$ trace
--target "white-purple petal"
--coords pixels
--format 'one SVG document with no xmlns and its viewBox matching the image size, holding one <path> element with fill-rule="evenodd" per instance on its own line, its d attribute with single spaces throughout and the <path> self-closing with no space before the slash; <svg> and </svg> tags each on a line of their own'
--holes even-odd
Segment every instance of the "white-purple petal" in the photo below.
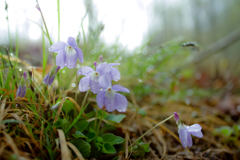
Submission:
<svg viewBox="0 0 240 160">
<path fill-rule="evenodd" d="M 95 94 L 97 94 L 100 90 L 101 87 L 100 86 L 98 80 L 97 82 L 91 79 L 90 81 L 90 85 L 91 91 Z"/>
<path fill-rule="evenodd" d="M 118 93 L 116 93 L 115 96 L 115 109 L 119 112 L 126 112 L 128 104 L 128 102 L 125 96 L 122 95 Z"/>
<path fill-rule="evenodd" d="M 203 137 L 203 133 L 200 131 L 196 132 L 188 132 L 194 136 L 199 137 L 197 138 L 202 138 Z"/>
<path fill-rule="evenodd" d="M 96 67 L 96 71 L 100 73 L 100 75 L 103 75 L 110 72 L 110 68 L 108 64 L 106 63 L 102 63 L 100 64 Z"/>
<path fill-rule="evenodd" d="M 82 50 L 79 48 L 73 48 L 76 50 L 77 54 L 78 57 L 80 62 L 83 63 L 84 60 Z"/>
<path fill-rule="evenodd" d="M 187 140 L 188 135 L 187 137 L 187 131 L 183 125 L 181 124 L 180 123 L 178 127 L 180 127 L 178 129 L 179 137 L 181 141 L 183 147 L 187 147 L 187 143 L 188 145 Z"/>
<path fill-rule="evenodd" d="M 112 88 L 113 90 L 123 92 L 130 93 L 130 91 L 126 88 L 120 85 L 116 85 L 112 86 Z"/>
<path fill-rule="evenodd" d="M 91 75 L 94 71 L 92 68 L 88 66 L 83 66 L 85 67 L 81 67 L 78 71 L 77 74 L 79 75 L 83 75 L 88 76 L 86 75 Z"/>
<path fill-rule="evenodd" d="M 66 57 L 65 56 L 63 52 L 64 51 L 60 52 L 59 52 L 56 57 L 56 64 L 58 67 L 59 65 L 62 70 L 65 66 Z"/>
<path fill-rule="evenodd" d="M 91 78 L 90 76 L 85 76 L 87 77 L 84 77 L 80 80 L 79 85 L 79 90 L 80 92 L 84 92 L 88 90 L 89 88 L 90 77 Z"/>
<path fill-rule="evenodd" d="M 201 131 L 202 127 L 198 124 L 196 124 L 189 126 L 185 126 L 188 132 L 196 132 Z"/>
<path fill-rule="evenodd" d="M 67 41 L 67 44 L 73 47 L 74 48 L 78 48 L 77 44 L 75 40 L 75 38 L 71 37 L 69 37 Z"/>
<path fill-rule="evenodd" d="M 110 72 L 112 80 L 117 81 L 121 78 L 120 72 L 118 71 L 119 70 L 113 67 L 110 67 Z"/>
<path fill-rule="evenodd" d="M 100 107 L 98 108 L 103 108 L 104 104 L 105 95 L 105 91 L 100 91 L 97 95 L 96 100 L 97 98 L 97 105 Z"/>
<path fill-rule="evenodd" d="M 187 146 L 190 147 L 193 145 L 191 134 L 188 132 L 187 135 Z"/>
<path fill-rule="evenodd" d="M 104 101 L 105 106 L 107 111 L 110 112 L 114 111 L 115 109 L 115 97 L 110 97 L 112 98 L 105 96 Z"/>
<path fill-rule="evenodd" d="M 58 53 L 63 51 L 67 45 L 66 43 L 59 41 L 61 42 L 58 42 L 49 47 L 49 51 L 52 52 Z"/>
<path fill-rule="evenodd" d="M 104 89 L 109 88 L 107 87 L 111 87 L 111 81 L 110 77 L 106 74 L 102 76 L 100 76 L 99 81 L 100 86 Z"/>
<path fill-rule="evenodd" d="M 75 68 L 77 59 L 78 58 L 77 53 L 73 54 L 70 54 L 66 53 L 66 57 L 67 67 L 71 69 Z"/>
<path fill-rule="evenodd" d="M 115 66 L 120 65 L 120 63 L 109 63 L 109 66 Z"/>
</svg>

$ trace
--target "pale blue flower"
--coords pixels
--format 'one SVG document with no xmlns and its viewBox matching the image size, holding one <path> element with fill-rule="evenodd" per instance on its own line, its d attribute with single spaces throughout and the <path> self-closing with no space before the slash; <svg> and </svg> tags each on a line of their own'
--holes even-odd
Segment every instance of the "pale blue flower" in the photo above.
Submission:
<svg viewBox="0 0 240 160">
<path fill-rule="evenodd" d="M 85 75 L 86 76 L 82 78 L 79 83 L 79 90 L 82 92 L 84 92 L 88 90 L 90 85 L 90 87 L 92 92 L 95 94 L 99 92 L 101 87 L 99 84 L 99 78 L 104 75 L 110 72 L 110 68 L 108 64 L 106 63 L 102 63 L 98 65 L 97 64 L 96 70 L 92 69 L 92 68 L 87 66 L 83 67 L 78 70 L 77 74 L 81 75 Z"/>
<path fill-rule="evenodd" d="M 49 51 L 52 52 L 58 53 L 56 57 L 56 64 L 58 67 L 59 65 L 61 69 L 65 67 L 66 66 L 71 69 L 74 68 L 75 68 L 77 59 L 79 58 L 79 60 L 82 64 L 83 62 L 83 54 L 80 48 L 79 49 L 75 40 L 75 38 L 71 37 L 69 37 L 67 41 L 67 43 L 61 42 L 61 41 L 56 43 L 51 46 L 50 45 Z"/>
<path fill-rule="evenodd" d="M 127 88 L 123 87 L 120 85 L 116 85 L 112 86 L 111 83 L 111 78 L 110 78 L 107 73 L 106 75 L 100 77 L 99 82 L 102 89 L 97 95 L 97 103 L 99 107 L 99 108 L 103 108 L 105 105 L 106 110 L 109 112 L 116 110 L 120 112 L 125 112 L 127 108 L 128 104 L 126 97 L 118 93 L 117 92 L 117 91 L 129 93 L 130 92 Z"/>
<path fill-rule="evenodd" d="M 191 147 L 193 144 L 192 140 L 192 136 L 191 135 L 195 136 L 202 139 L 203 135 L 201 131 L 202 127 L 198 124 L 190 125 L 192 126 L 187 126 L 183 124 L 182 123 L 179 119 L 179 115 L 175 112 L 174 113 L 175 119 L 178 126 L 178 129 L 179 137 L 181 141 L 183 147 Z"/>
</svg>

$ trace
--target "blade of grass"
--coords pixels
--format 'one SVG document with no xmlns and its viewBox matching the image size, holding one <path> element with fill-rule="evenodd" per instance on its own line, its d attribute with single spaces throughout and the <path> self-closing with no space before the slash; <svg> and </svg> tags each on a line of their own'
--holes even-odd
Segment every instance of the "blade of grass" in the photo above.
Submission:
<svg viewBox="0 0 240 160">
<path fill-rule="evenodd" d="M 46 52 L 45 41 L 44 34 L 42 31 L 42 43 L 43 57 L 42 70 L 43 68 L 42 77 L 46 76 L 45 75 L 45 73 L 47 62 L 48 55 L 47 57 Z"/>
</svg>

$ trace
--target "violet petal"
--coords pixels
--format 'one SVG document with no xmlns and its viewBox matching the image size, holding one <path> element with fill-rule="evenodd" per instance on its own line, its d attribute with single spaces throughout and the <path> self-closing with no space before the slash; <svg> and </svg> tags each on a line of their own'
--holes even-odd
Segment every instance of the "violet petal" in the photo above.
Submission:
<svg viewBox="0 0 240 160">
<path fill-rule="evenodd" d="M 119 73 L 118 69 L 111 67 L 110 70 L 112 80 L 117 81 L 121 78 L 120 71 Z"/>
<path fill-rule="evenodd" d="M 80 80 L 79 85 L 79 90 L 80 92 L 84 92 L 88 90 L 89 88 L 90 77 L 91 78 L 90 76 L 85 76 L 87 77 L 84 77 Z"/>
<path fill-rule="evenodd" d="M 59 41 L 61 42 L 58 42 L 49 47 L 49 51 L 52 52 L 59 53 L 63 51 L 61 50 L 64 50 L 67 45 L 66 43 Z"/>
<path fill-rule="evenodd" d="M 116 93 L 115 96 L 115 107 L 117 111 L 122 112 L 126 112 L 128 104 L 128 102 L 125 96 L 122 95 L 118 93 Z"/>
<path fill-rule="evenodd" d="M 105 88 L 111 87 L 111 81 L 110 77 L 106 74 L 107 75 L 100 76 L 99 81 L 100 86 L 104 89 L 107 89 Z"/>
<path fill-rule="evenodd" d="M 97 94 L 99 92 L 101 87 L 100 88 L 99 82 L 93 81 L 95 80 L 90 80 L 90 85 L 91 91 L 95 94 Z"/>
<path fill-rule="evenodd" d="M 85 67 L 81 67 L 78 71 L 77 74 L 79 75 L 83 75 L 88 76 L 86 75 L 91 75 L 94 71 L 92 68 L 88 66 L 83 66 Z"/>
<path fill-rule="evenodd" d="M 115 97 L 111 97 L 111 98 L 105 96 L 104 101 L 105 106 L 107 111 L 110 112 L 114 111 L 115 109 Z"/>
<path fill-rule="evenodd" d="M 103 108 L 104 104 L 104 101 L 105 97 L 104 99 L 105 95 L 105 91 L 100 91 L 97 95 L 96 100 L 97 98 L 97 106 L 98 104 L 99 108 Z"/>
<path fill-rule="evenodd" d="M 78 48 L 77 44 L 75 40 L 75 38 L 71 37 L 69 37 L 67 41 L 67 44 L 73 47 L 74 48 Z"/>
<path fill-rule="evenodd" d="M 126 88 L 122 86 L 117 84 L 116 86 L 115 84 L 112 88 L 113 90 L 123 92 L 130 93 L 130 91 Z"/>
</svg>

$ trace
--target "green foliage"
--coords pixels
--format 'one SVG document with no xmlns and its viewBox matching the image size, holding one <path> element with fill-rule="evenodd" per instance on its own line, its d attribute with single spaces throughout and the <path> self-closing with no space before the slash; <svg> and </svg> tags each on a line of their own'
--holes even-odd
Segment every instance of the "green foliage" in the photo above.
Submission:
<svg viewBox="0 0 240 160">
<path fill-rule="evenodd" d="M 114 147 L 112 147 L 114 146 L 109 143 L 104 143 L 103 145 L 102 152 L 107 154 L 111 154 L 116 153 L 116 151 Z"/>
<path fill-rule="evenodd" d="M 77 131 L 82 132 L 88 127 L 89 123 L 89 122 L 85 120 L 81 120 L 81 121 L 76 122 L 74 126 L 77 130 Z"/>
<path fill-rule="evenodd" d="M 138 144 L 134 145 L 132 149 L 133 151 L 133 155 L 135 158 L 139 156 L 142 158 L 146 155 L 144 154 L 150 152 L 150 148 L 149 145 L 151 144 L 148 143 L 138 142 Z"/>
<path fill-rule="evenodd" d="M 78 138 L 89 138 L 85 136 L 82 132 L 78 131 L 76 131 L 75 134 L 72 134 L 73 137 Z"/>
<path fill-rule="evenodd" d="M 113 122 L 120 123 L 126 116 L 127 115 L 120 114 L 116 115 L 112 114 L 108 114 L 105 118 L 105 119 Z"/>
<path fill-rule="evenodd" d="M 91 145 L 87 142 L 81 139 L 74 139 L 76 140 L 71 140 L 71 143 L 75 145 L 79 151 L 80 151 L 84 158 L 86 158 L 90 156 L 91 149 Z"/>
<path fill-rule="evenodd" d="M 120 144 L 124 142 L 125 141 L 122 137 L 116 136 L 110 133 L 106 133 L 108 134 L 104 134 L 102 137 L 104 142 L 114 145 L 116 144 Z"/>
</svg>

